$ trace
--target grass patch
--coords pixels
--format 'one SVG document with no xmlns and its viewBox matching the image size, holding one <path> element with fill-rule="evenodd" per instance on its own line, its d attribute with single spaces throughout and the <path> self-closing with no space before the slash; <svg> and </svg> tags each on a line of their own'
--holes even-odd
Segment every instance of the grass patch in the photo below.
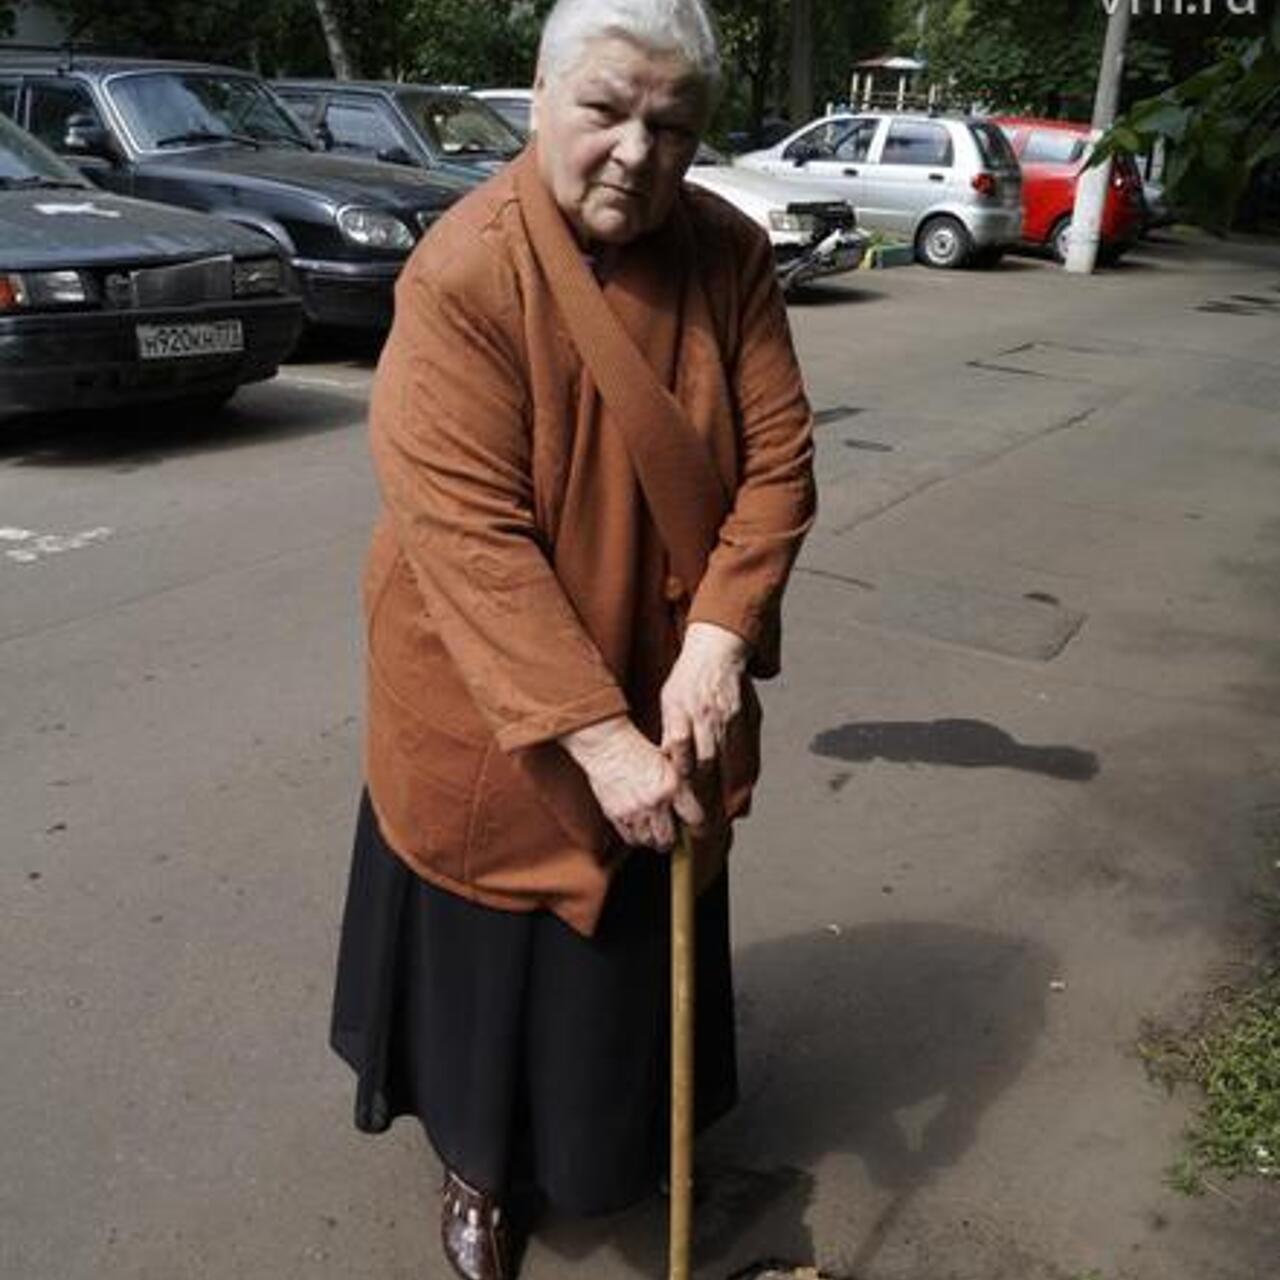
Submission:
<svg viewBox="0 0 1280 1280">
<path fill-rule="evenodd" d="M 887 266 L 910 265 L 914 260 L 914 246 L 908 241 L 879 229 L 868 232 L 862 261 L 860 265 L 861 269 L 874 269 Z"/>
<path fill-rule="evenodd" d="M 1147 1026 L 1138 1047 L 1150 1075 L 1172 1091 L 1180 1083 L 1193 1083 L 1202 1092 L 1202 1101 L 1186 1133 L 1187 1147 L 1166 1173 L 1169 1186 L 1187 1194 L 1199 1194 L 1213 1186 L 1209 1176 L 1215 1173 L 1229 1179 L 1243 1174 L 1280 1179 L 1280 939 L 1272 955 L 1250 978 L 1212 991 L 1201 1015 L 1191 1029 L 1178 1031 Z M 1266 917 L 1280 923 L 1280 901 L 1270 897 L 1264 905 Z"/>
</svg>

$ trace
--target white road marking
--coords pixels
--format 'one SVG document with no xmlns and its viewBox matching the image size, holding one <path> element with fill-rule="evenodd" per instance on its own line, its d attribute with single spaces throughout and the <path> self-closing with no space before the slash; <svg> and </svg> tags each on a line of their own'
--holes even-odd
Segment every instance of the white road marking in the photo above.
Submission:
<svg viewBox="0 0 1280 1280">
<path fill-rule="evenodd" d="M 83 548 L 104 540 L 113 534 L 113 528 L 103 526 L 71 534 L 40 534 L 33 531 L 7 527 L 0 528 L 0 541 L 19 543 L 17 547 L 3 551 L 6 558 L 20 564 L 33 564 L 45 557 Z"/>
</svg>

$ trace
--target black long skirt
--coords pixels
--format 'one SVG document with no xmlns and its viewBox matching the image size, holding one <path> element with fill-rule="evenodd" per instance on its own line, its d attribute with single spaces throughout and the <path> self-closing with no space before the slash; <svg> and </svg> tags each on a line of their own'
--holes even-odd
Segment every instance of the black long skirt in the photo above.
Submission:
<svg viewBox="0 0 1280 1280">
<path fill-rule="evenodd" d="M 423 881 L 385 845 L 366 793 L 361 802 L 339 952 L 331 1045 L 357 1074 L 355 1125 L 365 1132 L 382 1132 L 399 1115 L 417 1116 L 441 1159 L 476 1187 L 499 1193 L 515 1181 L 534 1182 L 556 1207 L 581 1215 L 616 1211 L 654 1192 L 667 1159 L 669 1064 L 669 861 L 644 850 L 631 856 L 615 878 L 596 935 L 585 939 L 549 912 L 509 913 L 477 905 Z M 726 872 L 700 896 L 697 910 L 696 1117 L 701 1128 L 727 1112 L 738 1098 Z"/>
</svg>

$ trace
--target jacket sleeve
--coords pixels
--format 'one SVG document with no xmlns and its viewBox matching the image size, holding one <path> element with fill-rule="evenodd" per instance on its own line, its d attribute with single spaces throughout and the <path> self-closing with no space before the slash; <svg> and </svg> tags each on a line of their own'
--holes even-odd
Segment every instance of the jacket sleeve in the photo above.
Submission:
<svg viewBox="0 0 1280 1280">
<path fill-rule="evenodd" d="M 513 292 L 494 283 L 494 267 L 463 275 L 434 258 L 430 280 L 421 251 L 397 285 L 397 318 L 377 373 L 371 419 L 372 453 L 384 500 L 431 620 L 501 748 L 515 751 L 627 711 L 627 700 L 559 584 L 533 518 L 531 412 L 522 358 L 511 335 L 519 332 Z"/>
<path fill-rule="evenodd" d="M 689 620 L 715 623 L 742 636 L 753 649 L 752 674 L 771 676 L 778 670 L 778 620 L 783 589 L 802 542 L 816 515 L 816 494 L 813 473 L 812 420 L 792 342 L 768 240 L 753 230 L 746 252 L 737 349 L 729 375 L 738 419 L 740 472 L 738 489 L 691 605 Z"/>
</svg>

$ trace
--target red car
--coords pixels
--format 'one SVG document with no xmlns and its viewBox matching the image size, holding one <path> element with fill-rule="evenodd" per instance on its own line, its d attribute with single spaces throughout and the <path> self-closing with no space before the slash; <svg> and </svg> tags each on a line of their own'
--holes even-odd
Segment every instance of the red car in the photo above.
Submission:
<svg viewBox="0 0 1280 1280">
<path fill-rule="evenodd" d="M 1022 168 L 1023 240 L 1030 245 L 1049 248 L 1061 262 L 1065 259 L 1078 176 L 1084 167 L 1091 127 L 1079 122 L 1018 117 L 995 117 L 993 122 L 1002 128 L 1010 140 Z M 1138 239 L 1145 219 L 1141 176 L 1131 156 L 1115 157 L 1101 225 L 1100 258 L 1113 262 Z"/>
</svg>

